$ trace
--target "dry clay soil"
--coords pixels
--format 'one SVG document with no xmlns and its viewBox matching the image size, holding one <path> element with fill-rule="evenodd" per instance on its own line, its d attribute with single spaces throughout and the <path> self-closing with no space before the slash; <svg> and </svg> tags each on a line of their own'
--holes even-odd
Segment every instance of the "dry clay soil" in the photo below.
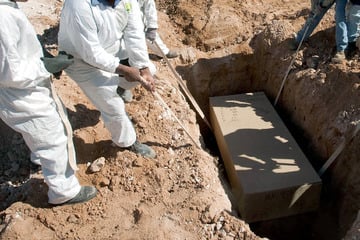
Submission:
<svg viewBox="0 0 360 240">
<path fill-rule="evenodd" d="M 77 174 L 82 184 L 94 184 L 99 191 L 97 197 L 84 204 L 52 207 L 47 204 L 47 188 L 38 169 L 29 163 L 29 152 L 21 137 L 2 124 L 0 160 L 0 239 L 238 239 L 336 239 L 358 237 L 354 222 L 359 208 L 359 140 L 356 136 L 346 147 L 334 166 L 329 169 L 324 180 L 324 194 L 319 212 L 280 221 L 250 225 L 243 221 L 237 212 L 220 155 L 212 135 L 187 101 L 167 63 L 158 58 L 154 63 L 157 68 L 157 91 L 201 148 L 197 148 L 180 125 L 162 105 L 149 93 L 139 86 L 133 90 L 135 100 L 125 105 L 136 129 L 139 140 L 152 146 L 157 152 L 157 159 L 146 159 L 127 150 L 120 149 L 112 145 L 110 135 L 104 126 L 99 113 L 72 80 L 64 74 L 55 83 L 58 94 L 66 106 L 73 131 L 79 169 Z M 279 111 L 313 165 L 317 169 L 324 163 L 352 128 L 352 123 L 360 118 L 358 65 L 357 56 L 341 65 L 330 64 L 330 60 L 334 53 L 334 11 L 330 10 L 309 40 L 305 43 L 297 55 L 288 49 L 288 41 L 301 26 L 309 12 L 309 2 L 290 0 L 215 0 L 211 1 L 199 0 L 157 0 L 160 34 L 169 47 L 180 51 L 180 58 L 170 60 L 208 117 L 208 97 L 264 90 L 271 101 L 277 94 L 291 61 L 295 58 L 279 102 Z M 31 0 L 20 5 L 35 27 L 41 41 L 51 52 L 57 53 L 56 38 L 59 16 L 63 2 L 59 0 Z M 89 164 L 103 156 L 105 164 L 99 172 L 92 173 L 88 171 Z"/>
</svg>

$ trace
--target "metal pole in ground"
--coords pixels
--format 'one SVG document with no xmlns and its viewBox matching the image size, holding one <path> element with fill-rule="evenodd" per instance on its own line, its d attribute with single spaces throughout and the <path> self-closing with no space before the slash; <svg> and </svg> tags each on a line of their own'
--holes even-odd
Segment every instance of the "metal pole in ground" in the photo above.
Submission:
<svg viewBox="0 0 360 240">
<path fill-rule="evenodd" d="M 278 93 L 276 98 L 274 102 L 274 106 L 276 106 L 277 103 L 284 86 L 285 82 L 293 64 L 298 54 L 300 48 L 307 33 L 309 26 L 307 26 L 305 30 L 302 38 L 298 46 L 294 56 L 289 66 L 283 79 Z"/>
<path fill-rule="evenodd" d="M 195 100 L 179 75 L 175 70 L 166 56 L 159 46 L 156 42 L 157 41 L 153 41 L 152 44 L 154 44 L 159 52 L 160 52 L 163 58 L 174 75 L 177 81 L 182 89 L 185 93 L 191 103 L 197 112 L 208 127 L 211 131 L 212 129 L 211 125 L 209 122 L 206 118 L 205 115 Z"/>
<path fill-rule="evenodd" d="M 186 129 L 179 119 L 176 116 L 173 112 L 169 107 L 158 93 L 154 90 L 155 91 L 151 91 L 151 92 L 153 95 L 161 104 L 172 116 L 178 123 L 188 136 L 196 146 L 200 149 L 201 149 L 201 147 L 194 139 L 191 135 Z M 140 77 L 140 82 L 142 85 L 146 85 L 147 81 L 141 76 Z"/>
<path fill-rule="evenodd" d="M 340 154 L 345 147 L 347 143 L 349 143 L 357 134 L 360 129 L 360 123 L 358 122 L 354 130 L 350 136 L 349 138 L 345 138 L 339 145 L 333 153 L 321 168 L 318 173 L 320 177 L 323 175 L 328 168 L 336 159 Z"/>
<path fill-rule="evenodd" d="M 157 92 L 154 92 L 152 93 L 154 96 L 161 104 L 172 116 L 178 123 L 188 136 L 196 146 L 197 147 L 200 149 L 201 149 L 201 147 L 194 139 L 186 129 L 179 119 L 176 116 L 173 112 L 161 97 Z"/>
</svg>

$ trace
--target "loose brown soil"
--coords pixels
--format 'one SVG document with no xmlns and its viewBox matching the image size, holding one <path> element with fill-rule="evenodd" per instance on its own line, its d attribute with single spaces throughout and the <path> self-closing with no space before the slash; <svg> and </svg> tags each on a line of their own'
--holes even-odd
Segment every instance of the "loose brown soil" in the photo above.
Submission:
<svg viewBox="0 0 360 240">
<path fill-rule="evenodd" d="M 150 160 L 113 146 L 98 112 L 71 79 L 64 74 L 55 83 L 58 94 L 65 104 L 74 132 L 74 140 L 79 168 L 78 177 L 83 184 L 94 184 L 99 190 L 99 195 L 88 203 L 70 206 L 51 207 L 47 204 L 46 187 L 39 170 L 30 163 L 28 150 L 21 137 L 1 123 L 0 158 L 0 239 L 242 239 L 330 239 L 360 239 L 356 218 L 360 207 L 359 148 L 360 139 L 357 135 L 348 143 L 343 151 L 323 177 L 324 186 L 320 209 L 316 212 L 248 225 L 238 214 L 214 136 L 195 112 L 178 85 L 176 79 L 164 60 L 156 60 L 159 93 L 202 149 L 196 147 L 180 126 L 153 96 L 140 87 L 134 89 L 134 101 L 125 106 L 135 126 L 139 139 L 153 147 L 158 155 L 156 159 Z M 304 22 L 309 12 L 310 3 L 291 0 L 245 0 L 241 1 L 219 0 L 207 1 L 203 0 L 187 1 L 157 0 L 160 34 L 169 47 L 179 50 L 181 56 L 171 61 L 208 118 L 208 97 L 258 91 L 264 91 L 273 102 L 295 53 L 288 48 L 289 40 Z M 354 122 L 360 119 L 359 88 L 360 84 L 358 55 L 340 66 L 331 63 L 335 44 L 334 11 L 330 10 L 309 40 L 302 47 L 288 75 L 276 109 L 317 171 L 331 155 L 343 139 L 350 135 Z M 40 41 L 53 53 L 57 52 L 56 36 L 62 0 L 31 0 L 20 5 L 38 31 Z M 98 173 L 88 173 L 88 164 L 101 157 L 105 158 L 105 166 Z"/>
</svg>

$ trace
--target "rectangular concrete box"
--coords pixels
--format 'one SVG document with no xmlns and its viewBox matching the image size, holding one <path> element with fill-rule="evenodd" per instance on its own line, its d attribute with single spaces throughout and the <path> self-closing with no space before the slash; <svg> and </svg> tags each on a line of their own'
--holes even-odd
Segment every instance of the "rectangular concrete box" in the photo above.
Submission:
<svg viewBox="0 0 360 240">
<path fill-rule="evenodd" d="M 321 180 L 269 101 L 263 92 L 216 97 L 210 97 L 210 117 L 216 139 L 222 156 L 232 189 L 236 197 L 238 210 L 244 220 L 250 222 L 263 221 L 307 212 L 316 210 L 319 206 L 321 187 Z"/>
</svg>

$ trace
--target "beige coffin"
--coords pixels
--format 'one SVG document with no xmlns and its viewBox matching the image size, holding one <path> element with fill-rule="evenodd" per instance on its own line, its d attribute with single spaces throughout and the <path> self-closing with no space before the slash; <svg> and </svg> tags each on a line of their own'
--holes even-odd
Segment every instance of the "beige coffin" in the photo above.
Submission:
<svg viewBox="0 0 360 240">
<path fill-rule="evenodd" d="M 316 210 L 319 205 L 321 186 L 321 180 L 305 156 L 263 92 L 252 93 L 217 97 L 210 97 L 210 117 L 216 138 L 232 188 L 237 200 L 238 209 L 243 219 L 248 222 L 253 222 L 267 220 Z"/>
</svg>

